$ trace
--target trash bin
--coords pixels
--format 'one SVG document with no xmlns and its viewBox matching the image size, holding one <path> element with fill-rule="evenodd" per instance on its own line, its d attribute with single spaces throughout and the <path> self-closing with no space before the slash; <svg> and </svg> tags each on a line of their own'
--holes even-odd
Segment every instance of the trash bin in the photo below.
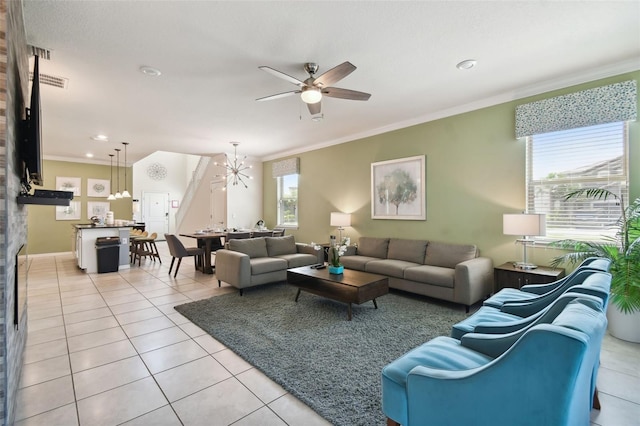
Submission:
<svg viewBox="0 0 640 426">
<path fill-rule="evenodd" d="M 96 239 L 97 267 L 98 273 L 118 272 L 119 264 L 119 250 L 120 238 L 116 236 L 111 237 L 100 237 Z"/>
</svg>

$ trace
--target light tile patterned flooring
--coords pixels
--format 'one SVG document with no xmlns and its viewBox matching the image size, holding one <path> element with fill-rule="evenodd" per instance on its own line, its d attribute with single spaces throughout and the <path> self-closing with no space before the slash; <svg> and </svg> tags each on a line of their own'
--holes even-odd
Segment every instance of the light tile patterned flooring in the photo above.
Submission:
<svg viewBox="0 0 640 426">
<path fill-rule="evenodd" d="M 192 259 L 185 259 L 176 279 L 167 274 L 170 260 L 165 243 L 158 243 L 164 264 L 144 260 L 142 266 L 106 274 L 86 274 L 78 269 L 71 255 L 34 257 L 29 275 L 28 304 L 29 329 L 16 416 L 16 425 L 45 425 L 50 426 L 91 425 L 264 425 L 328 425 L 326 421 L 261 373 L 174 310 L 175 305 L 235 291 L 232 287 L 218 287 L 215 277 L 194 271 Z M 603 346 L 598 383 L 603 410 L 592 412 L 592 424 L 603 426 L 640 425 L 640 345 L 624 342 L 607 335 Z"/>
</svg>

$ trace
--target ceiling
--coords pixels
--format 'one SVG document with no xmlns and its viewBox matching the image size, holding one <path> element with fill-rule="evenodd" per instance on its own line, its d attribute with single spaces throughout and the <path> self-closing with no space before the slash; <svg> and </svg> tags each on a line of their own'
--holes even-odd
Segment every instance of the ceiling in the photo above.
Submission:
<svg viewBox="0 0 640 426">
<path fill-rule="evenodd" d="M 27 43 L 51 50 L 51 60 L 40 62 L 40 72 L 68 79 L 67 89 L 41 86 L 44 154 L 47 159 L 108 162 L 108 154 L 127 140 L 129 161 L 136 161 L 158 150 L 200 155 L 232 151 L 231 140 L 240 142 L 238 152 L 265 160 L 334 144 L 603 77 L 640 69 L 640 1 L 338 1 L 45 1 L 23 0 Z M 373 94 L 367 102 L 328 98 L 322 100 L 322 121 L 314 121 L 298 96 L 257 103 L 257 98 L 296 89 L 294 85 L 257 68 L 265 64 L 304 81 L 307 76 L 303 69 L 304 62 L 318 62 L 321 73 L 347 60 L 358 69 L 334 86 Z M 477 59 L 476 68 L 459 71 L 455 65 L 465 59 Z M 161 70 L 160 77 L 149 77 L 138 70 L 145 65 Z M 110 142 L 93 141 L 92 135 L 107 134 Z"/>
</svg>

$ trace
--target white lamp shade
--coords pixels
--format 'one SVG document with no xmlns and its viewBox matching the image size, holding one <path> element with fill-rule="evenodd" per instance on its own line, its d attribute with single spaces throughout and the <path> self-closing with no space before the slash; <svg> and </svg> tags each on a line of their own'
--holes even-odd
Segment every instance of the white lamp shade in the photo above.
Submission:
<svg viewBox="0 0 640 426">
<path fill-rule="evenodd" d="M 542 236 L 546 235 L 546 214 L 532 214 L 524 213 L 522 214 L 503 214 L 503 234 L 508 235 L 531 236 Z"/>
<path fill-rule="evenodd" d="M 331 214 L 330 223 L 331 226 L 343 227 L 347 226 L 351 226 L 351 215 L 347 213 L 336 212 L 332 212 Z"/>
</svg>

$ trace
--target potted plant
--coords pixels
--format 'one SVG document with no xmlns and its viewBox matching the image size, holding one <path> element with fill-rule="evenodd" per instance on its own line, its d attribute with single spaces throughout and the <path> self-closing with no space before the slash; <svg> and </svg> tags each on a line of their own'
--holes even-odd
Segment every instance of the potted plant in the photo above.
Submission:
<svg viewBox="0 0 640 426">
<path fill-rule="evenodd" d="M 344 271 L 344 266 L 340 262 L 340 257 L 346 253 L 347 247 L 350 243 L 350 239 L 345 237 L 340 243 L 330 247 L 329 254 L 329 273 L 334 274 L 342 274 Z"/>
<path fill-rule="evenodd" d="M 611 260 L 610 272 L 612 276 L 610 295 L 610 303 L 613 307 L 608 310 L 609 330 L 612 335 L 621 339 L 640 343 L 640 197 L 629 205 L 625 207 L 624 199 L 611 191 L 601 188 L 583 188 L 569 193 L 563 199 L 568 200 L 581 197 L 599 200 L 615 199 L 620 207 L 620 216 L 616 222 L 617 230 L 614 237 L 604 237 L 599 241 L 580 241 L 568 239 L 555 242 L 552 246 L 571 251 L 554 258 L 551 263 L 553 267 L 564 263 L 576 264 L 589 257 L 597 256 Z"/>
</svg>

